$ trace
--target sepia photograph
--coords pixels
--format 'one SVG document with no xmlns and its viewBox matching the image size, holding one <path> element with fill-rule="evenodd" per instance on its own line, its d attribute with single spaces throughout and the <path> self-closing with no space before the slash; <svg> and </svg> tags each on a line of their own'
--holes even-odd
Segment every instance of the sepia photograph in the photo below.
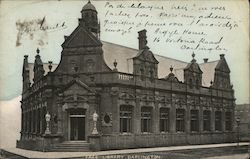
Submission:
<svg viewBox="0 0 250 159">
<path fill-rule="evenodd" d="M 99 0 L 0 0 L 0 158 L 7 159 L 53 159 L 57 158 L 100 159 L 250 159 L 250 128 L 249 33 L 249 0 L 139 0 L 135 1 Z"/>
</svg>

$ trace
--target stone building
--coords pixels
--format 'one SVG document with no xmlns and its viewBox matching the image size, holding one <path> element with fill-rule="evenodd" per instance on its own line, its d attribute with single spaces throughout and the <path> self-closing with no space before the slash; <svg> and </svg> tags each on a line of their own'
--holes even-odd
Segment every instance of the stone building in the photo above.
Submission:
<svg viewBox="0 0 250 159">
<path fill-rule="evenodd" d="M 240 140 L 243 141 L 249 141 L 250 139 L 250 121 L 249 123 L 250 116 L 250 112 L 249 114 L 250 108 L 250 104 L 237 104 L 235 107 L 235 116 L 236 120 L 238 118 L 240 122 L 239 121 L 239 126 Z"/>
<path fill-rule="evenodd" d="M 230 82 L 230 71 L 223 53 L 218 61 L 208 62 L 206 58 L 202 64 L 197 64 L 194 53 L 189 63 L 153 54 L 147 44 L 146 30 L 139 31 L 139 50 L 100 41 L 99 37 L 100 28 L 95 7 L 89 1 L 81 11 L 82 17 L 77 28 L 69 36 L 65 36 L 65 40 L 62 46 L 61 61 L 57 66 L 51 62 L 43 63 L 38 48 L 34 63 L 28 63 L 28 56 L 24 56 L 23 69 L 23 88 L 21 106 L 22 111 L 21 138 L 17 143 L 17 147 L 28 149 L 44 151 L 78 151 L 99 150 L 176 145 L 232 142 L 235 136 L 233 131 L 235 102 L 234 91 Z"/>
</svg>

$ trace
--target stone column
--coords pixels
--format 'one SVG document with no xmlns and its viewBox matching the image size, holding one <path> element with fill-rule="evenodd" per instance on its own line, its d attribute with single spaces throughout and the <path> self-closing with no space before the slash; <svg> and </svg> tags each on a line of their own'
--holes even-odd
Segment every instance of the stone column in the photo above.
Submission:
<svg viewBox="0 0 250 159">
<path fill-rule="evenodd" d="M 61 103 L 59 103 L 57 104 L 58 116 L 58 122 L 57 126 L 58 126 L 57 132 L 58 134 L 62 134 L 63 130 L 62 123 L 62 107 Z"/>
<path fill-rule="evenodd" d="M 141 133 L 141 113 L 140 100 L 138 96 L 136 98 L 136 103 L 134 113 L 135 111 L 134 120 L 134 133 L 139 134 Z"/>
<path fill-rule="evenodd" d="M 223 133 L 225 130 L 225 110 L 224 108 L 221 112 L 221 123 L 222 129 L 221 129 Z"/>
<path fill-rule="evenodd" d="M 214 108 L 212 108 L 211 113 L 211 122 L 210 120 L 211 128 L 211 132 L 215 132 L 215 112 Z"/>
<path fill-rule="evenodd" d="M 175 133 L 176 131 L 176 107 L 174 103 L 170 108 L 170 131 L 171 133 Z"/>
<path fill-rule="evenodd" d="M 198 120 L 199 124 L 199 131 L 200 133 L 203 132 L 203 108 L 201 105 L 199 108 L 199 116 Z"/>
<path fill-rule="evenodd" d="M 185 127 L 185 132 L 189 134 L 190 132 L 190 126 L 191 126 L 190 122 L 191 124 L 190 119 L 190 113 L 191 115 L 190 107 L 188 104 L 185 110 L 185 117 L 184 118 L 185 122 L 184 120 L 185 125 L 184 123 Z"/>
<path fill-rule="evenodd" d="M 152 132 L 155 133 L 159 133 L 160 132 L 159 127 L 159 122 L 160 124 L 159 117 L 159 105 L 158 100 L 156 103 L 155 101 L 155 105 L 153 109 L 153 110 L 152 114 L 153 112 L 153 119 L 152 117 L 153 121 L 152 124 L 153 122 L 152 128 L 153 128 Z"/>
</svg>

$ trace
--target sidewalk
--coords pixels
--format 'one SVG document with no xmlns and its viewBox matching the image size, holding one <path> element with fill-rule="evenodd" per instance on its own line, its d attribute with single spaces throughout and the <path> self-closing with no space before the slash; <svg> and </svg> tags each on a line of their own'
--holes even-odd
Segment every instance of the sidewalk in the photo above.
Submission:
<svg viewBox="0 0 250 159">
<path fill-rule="evenodd" d="M 45 152 L 33 151 L 16 148 L 3 148 L 3 150 L 17 155 L 22 156 L 25 158 L 45 158 L 43 159 L 50 158 L 75 158 L 79 157 L 88 158 L 94 158 L 97 156 L 112 155 L 110 156 L 117 155 L 121 155 L 136 154 L 152 152 L 163 152 L 181 150 L 195 149 L 210 148 L 230 147 L 237 146 L 237 143 L 226 143 L 222 144 L 217 144 L 201 145 L 197 145 L 177 146 L 164 147 L 150 148 L 129 149 L 121 150 L 100 151 L 98 152 Z M 249 145 L 249 143 L 243 142 L 239 144 L 241 145 L 239 146 L 244 146 Z M 211 157 L 211 159 L 215 159 L 217 157 Z M 244 154 L 240 155 L 243 156 L 243 155 Z"/>
</svg>

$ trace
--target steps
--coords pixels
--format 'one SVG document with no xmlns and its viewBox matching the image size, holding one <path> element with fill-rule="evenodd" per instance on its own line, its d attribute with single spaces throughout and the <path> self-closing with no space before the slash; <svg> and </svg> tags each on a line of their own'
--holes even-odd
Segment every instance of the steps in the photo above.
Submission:
<svg viewBox="0 0 250 159">
<path fill-rule="evenodd" d="M 85 141 L 66 141 L 55 145 L 51 150 L 51 151 L 62 152 L 85 152 L 90 151 L 89 148 L 89 143 L 88 143 Z"/>
</svg>

